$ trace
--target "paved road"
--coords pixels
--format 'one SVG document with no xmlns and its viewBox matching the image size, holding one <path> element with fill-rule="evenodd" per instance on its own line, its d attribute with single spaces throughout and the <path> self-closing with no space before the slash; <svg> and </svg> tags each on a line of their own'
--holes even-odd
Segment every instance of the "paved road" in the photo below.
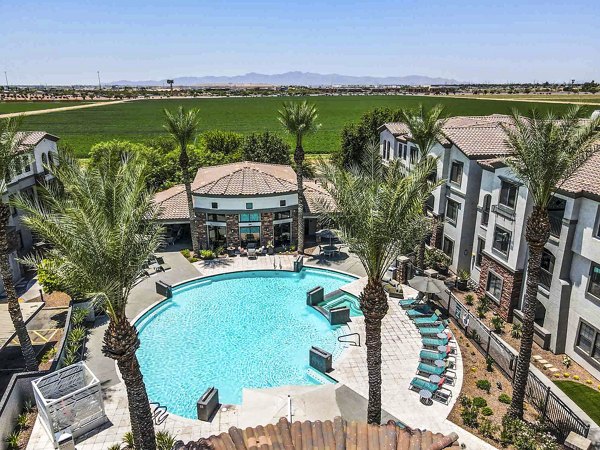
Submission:
<svg viewBox="0 0 600 450">
<path fill-rule="evenodd" d="M 136 99 L 126 99 L 128 100 L 107 101 L 71 106 L 48 109 L 20 112 L 9 113 L 0 115 L 0 118 L 5 118 L 21 116 L 27 116 L 44 114 L 56 112 L 65 111 L 88 108 L 123 103 L 135 100 Z"/>
</svg>

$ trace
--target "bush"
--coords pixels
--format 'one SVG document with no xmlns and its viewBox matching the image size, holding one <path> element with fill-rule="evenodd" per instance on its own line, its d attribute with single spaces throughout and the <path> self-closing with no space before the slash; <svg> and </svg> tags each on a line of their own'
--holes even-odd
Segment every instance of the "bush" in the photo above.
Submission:
<svg viewBox="0 0 600 450">
<path fill-rule="evenodd" d="M 231 131 L 212 130 L 202 133 L 200 137 L 204 141 L 206 149 L 209 153 L 222 153 L 226 155 L 231 155 L 240 152 L 243 144 L 243 135 Z"/>
<path fill-rule="evenodd" d="M 489 416 L 493 415 L 493 410 L 489 407 L 486 406 L 481 409 L 481 414 L 486 417 Z"/>
<path fill-rule="evenodd" d="M 474 304 L 474 302 L 475 298 L 473 294 L 469 294 L 465 295 L 464 299 L 466 303 L 466 304 L 470 306 Z"/>
<path fill-rule="evenodd" d="M 499 426 L 495 425 L 489 419 L 481 418 L 479 425 L 479 431 L 482 436 L 489 438 L 494 439 L 496 434 L 499 429 Z"/>
<path fill-rule="evenodd" d="M 156 436 L 157 450 L 172 450 L 175 444 L 176 439 L 169 432 L 165 431 L 157 431 Z"/>
<path fill-rule="evenodd" d="M 478 407 L 474 406 L 472 401 L 468 396 L 463 396 L 460 398 L 461 410 L 460 416 L 462 420 L 465 425 L 476 429 L 478 425 L 479 409 Z"/>
<path fill-rule="evenodd" d="M 539 424 L 530 423 L 505 415 L 502 421 L 502 428 L 500 436 L 501 444 L 508 445 L 512 444 L 517 450 L 556 450 L 559 448 L 554 437 L 544 431 Z"/>
<path fill-rule="evenodd" d="M 493 372 L 493 365 L 495 361 L 494 361 L 493 357 L 489 356 L 487 356 L 486 359 L 486 370 L 489 372 Z"/>
<path fill-rule="evenodd" d="M 502 403 L 506 404 L 510 404 L 512 399 L 511 398 L 508 394 L 504 393 L 502 393 L 498 398 L 498 400 Z"/>
<path fill-rule="evenodd" d="M 191 251 L 188 249 L 184 249 L 179 252 L 185 257 L 185 258 L 189 260 L 191 256 Z"/>
<path fill-rule="evenodd" d="M 504 332 L 504 322 L 502 318 L 498 316 L 494 316 L 491 320 L 491 323 L 496 333 L 500 334 Z"/>
<path fill-rule="evenodd" d="M 89 313 L 89 311 L 87 308 L 79 307 L 72 311 L 71 318 L 71 322 L 74 326 L 78 326 L 83 324 Z"/>
<path fill-rule="evenodd" d="M 268 131 L 260 133 L 253 133 L 245 138 L 242 147 L 242 159 L 256 162 L 278 164 L 290 165 L 291 161 L 290 156 L 290 146 L 281 138 L 277 135 Z"/>
<path fill-rule="evenodd" d="M 472 404 L 477 407 L 482 408 L 487 406 L 487 402 L 484 398 L 480 397 L 474 397 L 472 400 Z"/>
<path fill-rule="evenodd" d="M 215 258 L 215 255 L 213 251 L 211 250 L 205 249 L 207 250 L 202 250 L 200 251 L 200 255 L 201 259 L 206 260 L 210 260 Z"/>
<path fill-rule="evenodd" d="M 7 448 L 10 450 L 19 450 L 20 446 L 19 445 L 21 435 L 20 431 L 14 430 L 6 439 Z"/>
<path fill-rule="evenodd" d="M 484 296 L 479 298 L 477 308 L 476 308 L 478 315 L 479 318 L 485 318 L 486 313 L 489 311 L 489 299 Z"/>
<path fill-rule="evenodd" d="M 491 384 L 489 380 L 485 379 L 479 379 L 481 380 L 477 380 L 476 385 L 479 389 L 486 391 L 488 393 L 490 393 L 491 388 Z"/>
<path fill-rule="evenodd" d="M 518 323 L 514 323 L 512 326 L 511 335 L 513 338 L 518 339 L 521 337 L 522 329 L 522 324 Z"/>
</svg>

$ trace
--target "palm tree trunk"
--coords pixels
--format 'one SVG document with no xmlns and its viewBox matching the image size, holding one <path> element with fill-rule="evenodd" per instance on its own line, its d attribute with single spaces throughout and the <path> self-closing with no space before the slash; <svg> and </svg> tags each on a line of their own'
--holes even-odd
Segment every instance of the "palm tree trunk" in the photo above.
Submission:
<svg viewBox="0 0 600 450">
<path fill-rule="evenodd" d="M 196 218 L 193 204 L 193 200 L 191 188 L 191 180 L 189 168 L 189 157 L 186 148 L 183 144 L 181 147 L 181 151 L 179 160 L 185 188 L 190 222 L 190 231 L 193 251 L 196 257 L 199 257 L 200 251 L 199 252 L 200 247 L 198 239 L 197 221 Z"/>
<path fill-rule="evenodd" d="M 124 316 L 116 320 L 112 318 L 105 333 L 103 351 L 106 357 L 117 360 L 117 364 L 126 388 L 131 424 L 135 445 L 135 450 L 156 450 L 156 444 L 153 417 L 138 360 L 135 353 L 140 344 L 135 327 Z"/>
<path fill-rule="evenodd" d="M 525 296 L 524 300 L 522 332 L 519 352 L 513 385 L 513 397 L 507 414 L 523 419 L 523 407 L 532 351 L 534 328 L 535 313 L 539 280 L 541 258 L 544 246 L 549 237 L 550 227 L 547 210 L 535 205 L 533 211 L 527 222 L 526 237 L 529 252 L 527 268 L 527 279 Z"/>
<path fill-rule="evenodd" d="M 34 349 L 25 324 L 20 307 L 13 280 L 9 257 L 11 246 L 8 241 L 8 224 L 10 213 L 10 209 L 8 205 L 4 203 L 0 203 L 0 271 L 4 287 L 7 297 L 9 314 L 17 335 L 26 367 L 27 371 L 34 371 L 38 370 L 38 366 Z"/>
<path fill-rule="evenodd" d="M 298 140 L 294 155 L 294 159 L 296 167 L 298 194 L 298 222 L 297 226 L 298 232 L 298 250 L 299 254 L 304 253 L 304 202 L 303 179 L 303 173 L 304 151 L 301 142 Z"/>
<path fill-rule="evenodd" d="M 418 268 L 422 274 L 424 270 L 425 263 L 425 259 L 426 243 L 424 239 L 420 242 L 419 247 L 418 264 Z"/>
<path fill-rule="evenodd" d="M 369 390 L 367 416 L 367 422 L 370 424 L 380 424 L 381 420 L 381 388 L 382 384 L 381 365 L 382 360 L 381 355 L 381 326 L 383 318 L 387 312 L 388 308 L 387 297 L 380 281 L 370 277 L 360 297 L 360 305 L 365 318 L 365 325 Z"/>
</svg>

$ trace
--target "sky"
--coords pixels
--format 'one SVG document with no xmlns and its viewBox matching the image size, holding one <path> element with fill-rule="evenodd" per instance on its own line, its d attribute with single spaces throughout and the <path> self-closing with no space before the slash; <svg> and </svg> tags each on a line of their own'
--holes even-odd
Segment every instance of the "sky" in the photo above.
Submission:
<svg viewBox="0 0 600 450">
<path fill-rule="evenodd" d="M 0 72 L 6 71 L 10 84 L 96 84 L 98 70 L 103 83 L 118 80 L 157 80 L 181 76 L 236 75 L 252 72 L 272 74 L 293 71 L 381 76 L 423 75 L 478 82 L 538 82 L 600 79 L 600 0 L 354 0 L 287 0 L 236 1 L 214 0 L 0 0 Z"/>
</svg>

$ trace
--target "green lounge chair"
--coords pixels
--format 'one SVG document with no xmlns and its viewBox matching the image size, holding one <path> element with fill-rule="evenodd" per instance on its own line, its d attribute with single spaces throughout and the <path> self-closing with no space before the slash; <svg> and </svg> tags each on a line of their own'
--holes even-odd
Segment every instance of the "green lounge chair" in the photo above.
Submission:
<svg viewBox="0 0 600 450">
<path fill-rule="evenodd" d="M 446 329 L 446 324 L 443 320 L 442 322 L 436 325 L 425 327 L 419 328 L 419 330 L 422 336 L 425 336 L 436 335 L 442 332 Z"/>
<path fill-rule="evenodd" d="M 412 319 L 419 317 L 427 316 L 428 315 L 432 313 L 432 312 L 431 308 L 427 305 L 420 305 L 416 307 L 407 311 L 407 315 Z"/>
<path fill-rule="evenodd" d="M 415 318 L 414 321 L 415 325 L 420 326 L 427 326 L 434 325 L 441 320 L 440 317 L 435 314 L 430 315 L 432 316 L 419 317 Z"/>
<path fill-rule="evenodd" d="M 442 376 L 446 370 L 446 367 L 439 367 L 428 364 L 422 362 L 418 364 L 417 373 L 420 374 L 424 374 L 427 376 L 431 375 L 435 375 Z"/>
<path fill-rule="evenodd" d="M 452 395 L 451 391 L 442 387 L 445 382 L 445 378 L 441 378 L 440 382 L 436 384 L 422 378 L 414 377 L 411 382 L 409 388 L 416 391 L 426 390 L 432 393 L 432 398 L 448 405 L 448 403 Z"/>
<path fill-rule="evenodd" d="M 439 338 L 426 337 L 422 338 L 422 340 L 424 347 L 436 348 L 443 345 L 448 345 L 448 338 L 441 339 Z"/>
<path fill-rule="evenodd" d="M 414 307 L 418 305 L 419 301 L 415 298 L 412 298 L 408 299 L 402 299 L 398 301 L 398 305 L 403 309 L 409 309 Z"/>
<path fill-rule="evenodd" d="M 442 353 L 434 351 L 428 350 L 421 350 L 420 353 L 420 358 L 423 360 L 437 361 L 438 360 L 444 360 L 448 357 L 448 353 Z"/>
</svg>

